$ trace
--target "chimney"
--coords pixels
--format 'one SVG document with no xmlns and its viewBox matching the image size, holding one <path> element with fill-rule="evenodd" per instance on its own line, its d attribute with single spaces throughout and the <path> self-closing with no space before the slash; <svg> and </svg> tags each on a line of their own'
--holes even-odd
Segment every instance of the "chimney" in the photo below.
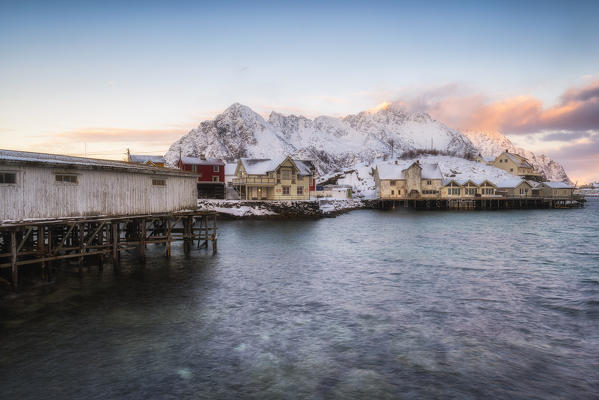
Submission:
<svg viewBox="0 0 599 400">
<path fill-rule="evenodd" d="M 200 154 L 200 159 L 202 160 L 206 160 L 205 154 Z"/>
<path fill-rule="evenodd" d="M 398 165 L 398 161 L 396 160 L 394 161 L 395 165 Z"/>
</svg>

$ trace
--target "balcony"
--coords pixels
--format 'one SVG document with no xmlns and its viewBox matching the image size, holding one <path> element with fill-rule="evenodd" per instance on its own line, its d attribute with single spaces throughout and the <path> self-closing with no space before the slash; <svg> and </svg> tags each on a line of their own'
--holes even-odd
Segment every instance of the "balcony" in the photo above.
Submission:
<svg viewBox="0 0 599 400">
<path fill-rule="evenodd" d="M 241 177 L 233 178 L 232 183 L 234 185 L 253 185 L 270 186 L 274 186 L 276 183 L 276 178 L 257 176 L 247 176 Z"/>
</svg>

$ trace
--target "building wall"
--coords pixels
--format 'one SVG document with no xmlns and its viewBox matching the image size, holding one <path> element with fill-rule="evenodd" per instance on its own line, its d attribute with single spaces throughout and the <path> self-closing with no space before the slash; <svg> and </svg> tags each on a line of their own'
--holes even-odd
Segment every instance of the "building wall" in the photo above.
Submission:
<svg viewBox="0 0 599 400">
<path fill-rule="evenodd" d="M 518 165 L 509 157 L 504 153 L 499 156 L 496 159 L 493 163 L 493 166 L 501 169 L 514 175 L 518 175 Z"/>
<path fill-rule="evenodd" d="M 246 175 L 246 177 L 259 179 L 264 178 L 274 179 L 276 183 L 270 186 L 262 186 L 259 184 L 250 184 L 244 185 L 245 197 L 242 191 L 241 199 L 292 200 L 310 200 L 310 187 L 313 182 L 313 176 L 297 176 L 297 170 L 289 160 L 287 160 L 279 166 L 276 171 L 270 172 L 264 175 Z M 245 171 L 242 163 L 240 161 L 237 171 L 237 177 L 242 178 Z M 289 170 L 289 179 L 284 179 L 283 169 Z M 289 194 L 284 194 L 284 187 L 289 187 Z M 297 194 L 297 187 L 302 187 L 302 194 Z M 293 178 L 295 174 L 295 184 Z"/>
<path fill-rule="evenodd" d="M 213 182 L 215 177 L 218 179 L 218 182 L 225 182 L 225 166 L 216 164 L 212 165 L 190 165 L 181 163 L 179 167 L 182 170 L 195 173 L 198 175 L 197 182 Z M 218 172 L 213 170 L 215 166 L 218 167 Z"/>
<path fill-rule="evenodd" d="M 417 163 L 415 163 L 405 170 L 404 171 L 404 175 L 405 175 L 408 194 L 412 191 L 415 190 L 421 193 L 421 167 Z"/>
<path fill-rule="evenodd" d="M 397 180 L 393 180 L 383 179 L 379 180 L 380 184 L 380 188 L 379 197 L 383 199 L 403 199 L 407 196 L 406 185 L 406 179 Z M 393 186 L 392 182 L 396 183 Z"/>
<path fill-rule="evenodd" d="M 571 188 L 559 188 L 555 189 L 550 187 L 538 187 L 541 196 L 546 197 L 571 197 L 573 193 L 573 189 Z"/>
<path fill-rule="evenodd" d="M 13 185 L 0 185 L 0 220 L 16 220 L 28 218 L 51 218 L 106 215 L 127 215 L 166 212 L 195 208 L 197 201 L 196 179 L 193 177 L 114 171 L 79 169 L 70 168 L 62 169 L 45 166 L 40 167 L 36 166 L 0 166 L 0 171 L 8 171 L 12 170 L 17 172 L 17 183 Z M 76 174 L 78 184 L 56 182 L 55 173 Z M 166 186 L 152 185 L 152 179 L 166 179 Z"/>
</svg>

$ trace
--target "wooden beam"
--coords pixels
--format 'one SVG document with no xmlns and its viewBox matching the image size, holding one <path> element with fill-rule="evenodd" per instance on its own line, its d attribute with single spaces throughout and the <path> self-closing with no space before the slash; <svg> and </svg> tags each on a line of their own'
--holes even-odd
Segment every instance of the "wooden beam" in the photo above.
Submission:
<svg viewBox="0 0 599 400">
<path fill-rule="evenodd" d="M 62 239 L 61 243 L 59 245 L 54 251 L 56 252 L 60 251 L 66 242 L 67 239 L 76 225 L 77 224 L 71 224 L 67 232 Z"/>
<path fill-rule="evenodd" d="M 17 248 L 17 253 L 21 250 L 24 245 L 26 241 L 29 237 L 32 231 L 33 231 L 33 227 L 29 227 L 26 234 L 23 237 L 21 241 L 21 242 Z"/>
<path fill-rule="evenodd" d="M 18 276 L 17 255 L 16 232 L 11 230 L 11 258 L 12 278 L 12 282 L 13 290 L 17 291 L 18 287 Z"/>
</svg>

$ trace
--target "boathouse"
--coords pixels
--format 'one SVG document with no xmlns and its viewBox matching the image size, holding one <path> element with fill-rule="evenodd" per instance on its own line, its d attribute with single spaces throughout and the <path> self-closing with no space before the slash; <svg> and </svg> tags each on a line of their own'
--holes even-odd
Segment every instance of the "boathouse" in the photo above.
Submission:
<svg viewBox="0 0 599 400">
<path fill-rule="evenodd" d="M 241 199 L 248 200 L 310 200 L 310 188 L 314 184 L 313 177 L 312 164 L 302 160 L 296 160 L 287 156 L 278 160 L 266 159 L 255 159 L 243 158 L 238 161 L 233 184 Z"/>
<path fill-rule="evenodd" d="M 11 220 L 61 218 L 65 217 L 131 215 L 163 213 L 196 208 L 197 197 L 196 180 L 194 175 L 174 169 L 152 167 L 133 163 L 49 154 L 6 150 L 0 150 L 0 221 Z"/>
<path fill-rule="evenodd" d="M 571 198 L 573 195 L 574 187 L 563 182 L 551 181 L 543 182 L 538 184 L 536 188 L 538 191 L 540 196 L 547 198 Z"/>
</svg>

